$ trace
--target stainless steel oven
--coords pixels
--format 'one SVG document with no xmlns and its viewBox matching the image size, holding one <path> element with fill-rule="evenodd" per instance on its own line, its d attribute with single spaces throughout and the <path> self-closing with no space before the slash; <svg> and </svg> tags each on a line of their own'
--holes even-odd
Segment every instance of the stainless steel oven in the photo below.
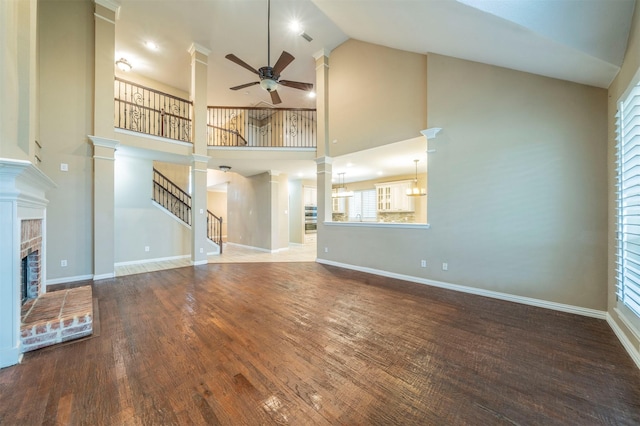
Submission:
<svg viewBox="0 0 640 426">
<path fill-rule="evenodd" d="M 317 232 L 317 206 L 310 205 L 306 205 L 304 210 L 305 212 L 305 233 L 313 233 Z"/>
</svg>

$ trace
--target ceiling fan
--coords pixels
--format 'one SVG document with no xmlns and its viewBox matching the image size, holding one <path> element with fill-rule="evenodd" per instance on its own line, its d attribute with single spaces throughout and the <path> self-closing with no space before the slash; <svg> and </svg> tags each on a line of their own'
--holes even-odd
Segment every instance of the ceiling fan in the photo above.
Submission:
<svg viewBox="0 0 640 426">
<path fill-rule="evenodd" d="M 282 102 L 277 90 L 279 85 L 305 91 L 309 91 L 313 90 L 313 84 L 286 80 L 279 80 L 281 72 L 295 59 L 290 53 L 283 51 L 273 67 L 270 66 L 270 0 L 268 0 L 267 28 L 268 32 L 267 43 L 267 66 L 262 67 L 257 70 L 233 54 L 226 55 L 225 58 L 258 75 L 261 80 L 229 88 L 232 90 L 238 90 L 259 84 L 264 89 L 270 93 L 271 99 L 273 104 L 279 104 Z"/>
</svg>

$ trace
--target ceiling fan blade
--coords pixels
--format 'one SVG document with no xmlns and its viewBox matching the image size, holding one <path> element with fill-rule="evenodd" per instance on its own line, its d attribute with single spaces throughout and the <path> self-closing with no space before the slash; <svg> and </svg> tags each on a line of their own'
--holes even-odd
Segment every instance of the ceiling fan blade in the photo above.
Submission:
<svg viewBox="0 0 640 426">
<path fill-rule="evenodd" d="M 313 90 L 314 85 L 310 83 L 306 83 L 293 81 L 284 80 L 280 80 L 278 83 L 284 86 L 293 88 L 301 90 L 309 91 Z"/>
<path fill-rule="evenodd" d="M 236 86 L 230 88 L 230 90 L 239 90 L 248 87 L 260 84 L 260 82 L 253 82 L 245 84 Z"/>
<path fill-rule="evenodd" d="M 273 73 L 274 75 L 279 76 L 284 69 L 295 59 L 292 55 L 285 51 L 283 51 L 273 68 Z"/>
<path fill-rule="evenodd" d="M 275 104 L 279 104 L 282 102 L 276 90 L 273 90 L 269 92 L 271 96 L 272 103 L 275 105 Z"/>
<path fill-rule="evenodd" d="M 233 54 L 229 54 L 225 56 L 225 58 L 237 64 L 254 73 L 259 75 L 259 72 L 254 68 L 250 66 L 250 65 L 243 61 Z"/>
</svg>

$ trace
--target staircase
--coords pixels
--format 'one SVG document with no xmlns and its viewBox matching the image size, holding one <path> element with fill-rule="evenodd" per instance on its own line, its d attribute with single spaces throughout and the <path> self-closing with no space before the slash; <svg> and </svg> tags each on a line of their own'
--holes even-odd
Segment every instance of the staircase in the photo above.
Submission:
<svg viewBox="0 0 640 426">
<path fill-rule="evenodd" d="M 156 169 L 154 167 L 153 172 L 153 200 L 163 207 L 187 225 L 191 225 L 191 196 L 176 185 Z M 217 216 L 207 209 L 207 238 L 219 246 L 220 254 L 222 254 L 223 247 L 222 236 L 222 227 L 223 219 Z"/>
</svg>

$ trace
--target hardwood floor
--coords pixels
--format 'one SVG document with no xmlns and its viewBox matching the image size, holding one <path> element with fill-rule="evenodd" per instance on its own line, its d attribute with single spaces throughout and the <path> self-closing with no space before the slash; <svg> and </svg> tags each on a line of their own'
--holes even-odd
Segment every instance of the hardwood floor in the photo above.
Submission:
<svg viewBox="0 0 640 426">
<path fill-rule="evenodd" d="M 22 364 L 0 370 L 0 425 L 72 424 L 77 425 L 130 425 L 214 424 L 237 425 L 280 424 L 303 425 L 457 425 L 530 424 L 545 425 L 640 424 L 640 373 L 605 321 L 449 291 L 308 262 L 283 263 L 212 264 L 121 277 L 93 284 L 100 310 L 100 336 L 80 342 L 26 353 Z"/>
</svg>

